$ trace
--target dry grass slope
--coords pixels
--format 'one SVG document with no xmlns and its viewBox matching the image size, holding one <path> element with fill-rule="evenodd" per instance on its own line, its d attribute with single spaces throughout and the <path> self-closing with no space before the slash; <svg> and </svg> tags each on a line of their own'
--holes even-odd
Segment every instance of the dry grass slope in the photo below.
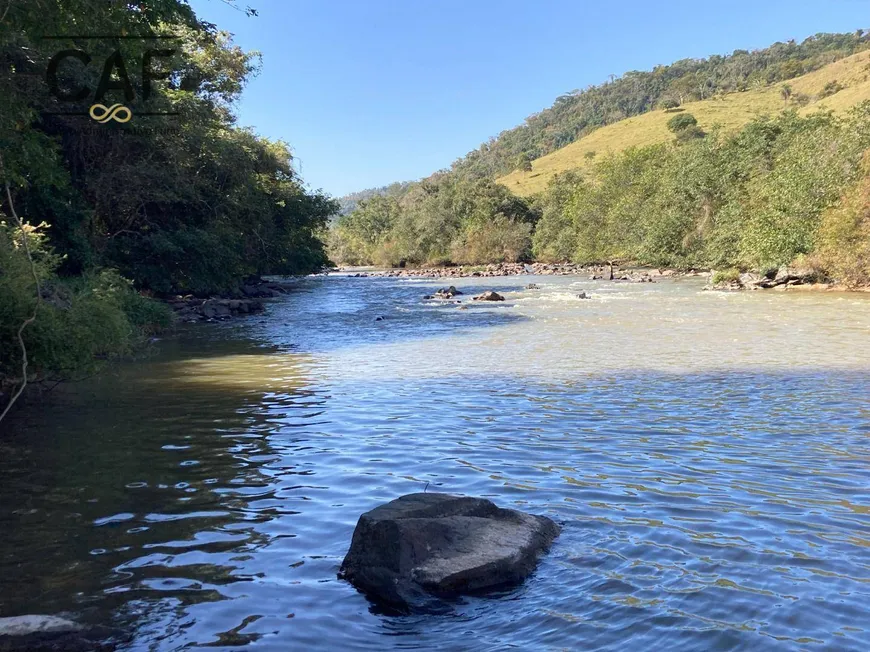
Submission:
<svg viewBox="0 0 870 652">
<path fill-rule="evenodd" d="M 673 138 L 666 125 L 673 113 L 656 111 L 633 117 L 599 129 L 571 144 L 534 161 L 530 172 L 515 171 L 497 180 L 517 195 L 528 196 L 542 191 L 556 174 L 574 169 L 582 169 L 591 164 L 590 151 L 597 157 L 631 148 L 664 142 Z M 819 110 L 846 111 L 857 104 L 870 99 L 870 53 L 862 52 L 788 82 L 795 95 L 804 94 L 811 98 L 810 103 L 800 109 L 803 114 Z M 703 129 L 710 130 L 718 126 L 725 130 L 737 130 L 756 117 L 777 113 L 787 107 L 781 95 L 784 83 L 685 104 L 683 108 L 694 115 Z M 846 88 L 829 97 L 818 100 L 819 95 L 828 83 L 835 81 Z"/>
</svg>

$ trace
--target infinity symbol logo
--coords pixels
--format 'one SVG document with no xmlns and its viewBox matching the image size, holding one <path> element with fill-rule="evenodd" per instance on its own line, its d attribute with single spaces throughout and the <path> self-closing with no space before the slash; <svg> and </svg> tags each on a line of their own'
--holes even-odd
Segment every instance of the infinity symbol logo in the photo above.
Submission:
<svg viewBox="0 0 870 652">
<path fill-rule="evenodd" d="M 90 107 L 89 114 L 91 118 L 100 123 L 104 124 L 111 120 L 114 120 L 120 123 L 127 123 L 132 117 L 132 113 L 129 108 L 120 104 L 113 104 L 110 108 L 98 103 Z M 126 115 L 123 118 L 121 114 Z"/>
</svg>

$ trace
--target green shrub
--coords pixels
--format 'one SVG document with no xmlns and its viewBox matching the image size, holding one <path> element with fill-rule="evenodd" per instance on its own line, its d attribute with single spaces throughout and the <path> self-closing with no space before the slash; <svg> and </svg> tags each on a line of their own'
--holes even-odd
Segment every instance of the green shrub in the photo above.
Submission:
<svg viewBox="0 0 870 652">
<path fill-rule="evenodd" d="M 514 222 L 500 215 L 488 222 L 472 225 L 454 242 L 451 251 L 452 261 L 459 264 L 472 264 L 482 262 L 515 262 L 528 258 L 531 248 L 531 227 L 528 223 Z"/>
<path fill-rule="evenodd" d="M 693 125 L 677 131 L 676 140 L 679 142 L 684 142 L 704 138 L 706 135 L 702 128 L 697 125 Z"/>
<path fill-rule="evenodd" d="M 102 270 L 94 275 L 85 277 L 85 283 L 90 286 L 93 293 L 100 301 L 113 303 L 122 310 L 137 336 L 149 336 L 165 330 L 172 326 L 174 317 L 171 309 L 164 303 L 145 296 L 134 289 L 132 282 L 121 276 L 116 270 Z"/>
<path fill-rule="evenodd" d="M 520 171 L 526 172 L 530 172 L 533 168 L 532 163 L 532 157 L 527 153 L 523 153 L 518 157 L 517 162 L 516 169 Z"/>
<path fill-rule="evenodd" d="M 729 283 L 739 281 L 740 277 L 740 270 L 736 268 L 731 268 L 727 269 L 714 271 L 711 278 L 712 284 Z"/>
<path fill-rule="evenodd" d="M 811 103 L 812 99 L 808 94 L 802 93 L 796 93 L 792 96 L 791 101 L 799 107 L 807 106 Z"/>
<path fill-rule="evenodd" d="M 536 199 L 536 210 L 542 215 L 536 226 L 533 238 L 533 254 L 536 259 L 548 262 L 571 261 L 577 249 L 577 235 L 573 219 L 567 208 L 568 203 L 583 184 L 583 178 L 575 172 L 569 172 L 556 175 L 550 183 L 546 191 Z"/>
<path fill-rule="evenodd" d="M 682 131 L 697 125 L 697 119 L 690 113 L 681 113 L 671 118 L 667 124 L 668 129 L 674 133 L 678 133 Z"/>
<path fill-rule="evenodd" d="M 828 210 L 823 215 L 819 231 L 819 247 L 806 263 L 812 267 L 822 270 L 822 275 L 834 278 L 849 286 L 857 287 L 870 285 L 870 151 L 865 154 L 861 175 L 857 183 L 847 189 L 839 203 Z"/>
<path fill-rule="evenodd" d="M 46 244 L 43 229 L 28 228 L 28 236 L 41 287 L 41 296 L 35 321 L 23 331 L 29 362 L 29 381 L 69 379 L 92 373 L 109 360 L 131 352 L 141 338 L 166 328 L 172 324 L 172 313 L 166 305 L 142 296 L 134 290 L 131 283 L 112 270 L 105 270 L 70 279 L 59 278 L 53 273 L 60 260 Z M 36 300 L 36 289 L 28 260 L 21 246 L 21 232 L 0 222 L 0 353 L 0 387 L 20 382 L 21 352 L 17 339 L 17 332 L 22 323 L 32 315 Z"/>
<path fill-rule="evenodd" d="M 836 80 L 832 80 L 826 84 L 822 90 L 819 94 L 819 98 L 821 99 L 829 97 L 845 89 L 845 86 Z"/>
</svg>

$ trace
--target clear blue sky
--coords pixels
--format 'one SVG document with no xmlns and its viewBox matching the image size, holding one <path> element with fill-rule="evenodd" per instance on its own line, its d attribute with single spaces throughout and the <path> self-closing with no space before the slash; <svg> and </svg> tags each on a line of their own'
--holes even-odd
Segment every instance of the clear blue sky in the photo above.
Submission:
<svg viewBox="0 0 870 652">
<path fill-rule="evenodd" d="M 605 81 L 609 75 L 650 68 L 679 59 L 763 47 L 793 38 L 800 40 L 818 32 L 845 32 L 870 27 L 870 0 L 732 0 L 717 2 L 642 0 L 237 0 L 258 10 L 260 16 L 249 18 L 218 0 L 189 0 L 199 16 L 234 34 L 238 45 L 263 52 L 263 72 L 249 84 L 238 107 L 241 123 L 266 136 L 290 142 L 306 183 L 336 196 L 396 181 L 418 179 L 446 166 L 500 131 L 520 124 L 529 115 L 549 106 L 559 94 Z"/>
</svg>

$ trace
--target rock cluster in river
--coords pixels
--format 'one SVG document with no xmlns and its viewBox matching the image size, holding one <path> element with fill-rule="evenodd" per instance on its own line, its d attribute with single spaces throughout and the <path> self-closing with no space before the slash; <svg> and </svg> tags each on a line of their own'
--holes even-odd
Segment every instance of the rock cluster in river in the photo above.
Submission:
<svg viewBox="0 0 870 652">
<path fill-rule="evenodd" d="M 434 493 L 419 493 L 403 496 L 361 515 L 354 532 L 350 548 L 341 566 L 339 576 L 349 581 L 373 600 L 403 611 L 423 611 L 444 609 L 443 599 L 517 584 L 526 579 L 536 567 L 538 556 L 546 551 L 559 533 L 559 526 L 549 518 L 498 507 L 489 500 Z"/>
<path fill-rule="evenodd" d="M 188 322 L 201 321 L 217 321 L 229 319 L 236 316 L 256 313 L 264 311 L 264 304 L 262 299 L 283 296 L 288 290 L 288 286 L 273 282 L 269 282 L 256 279 L 248 279 L 237 292 L 225 296 L 204 298 L 191 295 L 176 295 L 166 299 L 169 306 L 173 308 L 179 320 Z"/>
<path fill-rule="evenodd" d="M 358 273 L 350 275 L 354 277 L 422 278 L 462 278 L 493 277 L 523 275 L 575 275 L 584 274 L 589 275 L 590 280 L 607 280 L 631 282 L 654 282 L 658 278 L 673 276 L 693 276 L 703 274 L 695 271 L 679 272 L 672 270 L 644 269 L 619 269 L 613 265 L 582 265 L 571 263 L 550 264 L 536 262 L 531 264 L 517 263 L 501 263 L 482 266 L 464 266 L 429 268 L 406 268 Z"/>
<path fill-rule="evenodd" d="M 704 289 L 709 290 L 726 291 L 772 289 L 785 289 L 792 287 L 812 284 L 819 287 L 827 287 L 827 285 L 817 283 L 817 275 L 815 271 L 810 269 L 792 268 L 784 266 L 763 275 L 752 273 L 742 273 L 737 277 L 707 285 Z"/>
<path fill-rule="evenodd" d="M 456 296 L 464 294 L 454 286 L 452 285 L 448 287 L 440 289 L 435 292 L 435 296 L 439 298 L 450 299 Z"/>
<path fill-rule="evenodd" d="M 587 268 L 572 263 L 558 264 L 536 263 L 531 264 L 517 263 L 501 263 L 482 266 L 463 266 L 428 268 L 405 268 L 374 272 L 367 274 L 373 276 L 432 278 L 441 278 L 492 277 L 529 274 L 554 275 L 576 274 Z"/>
</svg>

